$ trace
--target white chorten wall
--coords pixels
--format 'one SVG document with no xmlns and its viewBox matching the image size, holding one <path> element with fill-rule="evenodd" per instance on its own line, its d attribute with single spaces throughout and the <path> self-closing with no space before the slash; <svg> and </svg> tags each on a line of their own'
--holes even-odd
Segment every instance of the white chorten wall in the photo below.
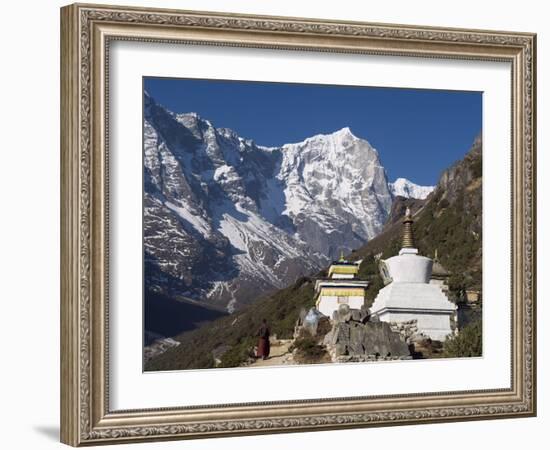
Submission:
<svg viewBox="0 0 550 450">
<path fill-rule="evenodd" d="M 336 273 L 331 276 L 332 279 L 353 279 L 355 278 L 355 274 L 348 274 L 340 273 Z"/>
<path fill-rule="evenodd" d="M 341 297 L 335 296 L 320 296 L 318 303 L 317 308 L 321 313 L 330 318 L 332 318 L 333 312 L 338 310 L 339 306 L 344 303 L 349 305 L 350 308 L 355 309 L 361 309 L 364 303 L 364 295 L 359 296 L 350 296 L 346 297 L 344 302 Z"/>
</svg>

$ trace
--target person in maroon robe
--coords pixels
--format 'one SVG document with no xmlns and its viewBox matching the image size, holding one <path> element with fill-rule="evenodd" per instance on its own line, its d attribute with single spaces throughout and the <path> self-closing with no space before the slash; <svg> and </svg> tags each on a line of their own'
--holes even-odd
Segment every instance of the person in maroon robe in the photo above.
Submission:
<svg viewBox="0 0 550 450">
<path fill-rule="evenodd" d="M 259 342 L 258 340 L 257 357 L 266 360 L 269 356 L 270 350 L 270 340 L 269 342 L 270 332 L 269 328 L 267 325 L 266 319 L 262 319 L 262 324 L 258 331 Z"/>
</svg>

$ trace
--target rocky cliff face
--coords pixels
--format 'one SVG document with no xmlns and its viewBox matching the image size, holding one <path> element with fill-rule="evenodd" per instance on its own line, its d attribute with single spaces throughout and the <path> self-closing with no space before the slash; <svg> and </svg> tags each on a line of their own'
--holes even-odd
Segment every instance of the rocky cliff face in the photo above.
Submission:
<svg viewBox="0 0 550 450">
<path fill-rule="evenodd" d="M 442 264 L 453 273 L 450 281 L 452 290 L 459 292 L 468 289 L 481 290 L 482 286 L 482 137 L 478 136 L 463 159 L 444 171 L 439 182 L 416 225 L 419 231 L 420 243 L 428 254 L 433 255 L 437 248 Z"/>
<path fill-rule="evenodd" d="M 474 141 L 471 148 L 463 160 L 459 161 L 443 172 L 434 193 L 434 197 L 440 207 L 445 208 L 452 205 L 456 208 L 467 213 L 470 219 L 467 230 L 481 240 L 482 218 L 481 214 L 482 208 L 482 141 L 480 135 Z"/>
<path fill-rule="evenodd" d="M 366 140 L 356 137 L 348 127 L 331 134 L 314 136 L 302 142 L 271 148 L 260 146 L 228 129 L 215 128 L 212 123 L 193 113 L 175 114 L 165 109 L 145 93 L 144 126 L 144 222 L 145 286 L 147 291 L 207 301 L 232 311 L 255 300 L 259 294 L 289 285 L 300 276 L 314 272 L 336 257 L 341 250 L 348 252 L 363 245 L 380 232 L 389 214 L 393 198 L 387 178 L 376 151 Z"/>
</svg>

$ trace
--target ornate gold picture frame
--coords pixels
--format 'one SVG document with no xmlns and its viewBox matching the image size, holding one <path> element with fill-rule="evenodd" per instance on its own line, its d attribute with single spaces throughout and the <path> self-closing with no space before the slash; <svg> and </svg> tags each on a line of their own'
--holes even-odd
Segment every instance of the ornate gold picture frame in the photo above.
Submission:
<svg viewBox="0 0 550 450">
<path fill-rule="evenodd" d="M 530 33 L 440 28 L 247 15 L 76 4 L 61 8 L 61 441 L 73 446 L 173 439 L 184 439 L 251 434 L 308 431 L 359 427 L 534 416 L 536 412 L 536 254 L 535 90 L 536 84 L 536 36 Z M 114 41 L 154 42 L 163 44 L 204 45 L 263 49 L 414 57 L 421 61 L 428 58 L 455 60 L 508 62 L 511 67 L 511 149 L 502 151 L 512 159 L 511 185 L 502 187 L 511 191 L 511 322 L 510 387 L 470 391 L 428 392 L 378 396 L 277 401 L 127 410 L 113 410 L 110 406 L 109 365 L 109 142 L 109 49 Z"/>
</svg>

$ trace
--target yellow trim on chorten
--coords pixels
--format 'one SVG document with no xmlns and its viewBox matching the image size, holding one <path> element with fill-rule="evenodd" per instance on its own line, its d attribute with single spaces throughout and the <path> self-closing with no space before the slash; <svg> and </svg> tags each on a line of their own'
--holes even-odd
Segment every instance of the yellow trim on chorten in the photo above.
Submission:
<svg viewBox="0 0 550 450">
<path fill-rule="evenodd" d="M 329 269 L 329 274 L 328 272 L 329 277 L 333 274 L 350 274 L 355 275 L 359 272 L 359 267 L 356 265 L 332 265 Z"/>
<path fill-rule="evenodd" d="M 340 288 L 342 289 L 334 288 L 322 288 L 319 295 L 320 297 L 325 296 L 364 296 L 365 288 Z"/>
</svg>

